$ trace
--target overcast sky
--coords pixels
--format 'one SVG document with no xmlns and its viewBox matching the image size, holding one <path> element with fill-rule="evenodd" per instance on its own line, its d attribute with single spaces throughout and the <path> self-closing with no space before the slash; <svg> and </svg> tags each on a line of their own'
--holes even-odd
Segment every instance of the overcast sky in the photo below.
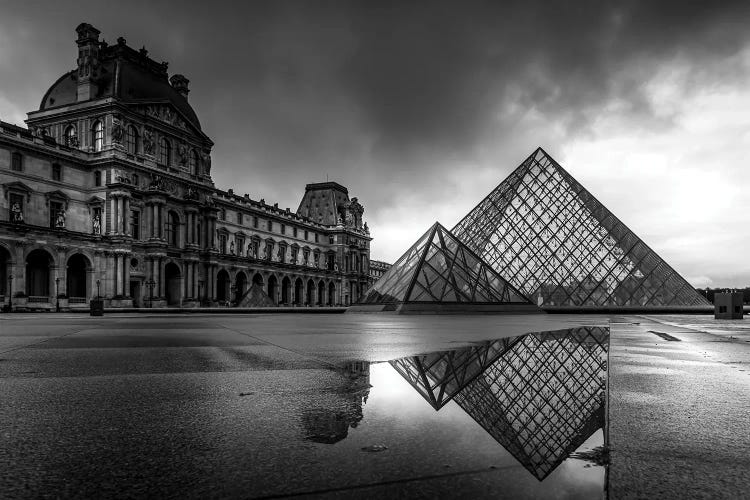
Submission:
<svg viewBox="0 0 750 500">
<path fill-rule="evenodd" d="M 335 179 L 361 200 L 373 235 L 372 258 L 394 262 L 436 219 L 450 228 L 539 145 L 695 286 L 750 286 L 750 86 L 750 2 L 555 2 L 551 1 L 487 2 L 217 2 L 49 2 L 0 0 L 0 119 L 21 124 L 56 78 L 76 66 L 75 28 L 81 21 L 93 24 L 111 44 L 121 35 L 135 48 L 145 46 L 156 61 L 169 61 L 169 73 L 183 73 L 190 81 L 190 100 L 207 134 L 215 141 L 212 172 L 217 186 L 296 210 L 306 183 Z"/>
</svg>

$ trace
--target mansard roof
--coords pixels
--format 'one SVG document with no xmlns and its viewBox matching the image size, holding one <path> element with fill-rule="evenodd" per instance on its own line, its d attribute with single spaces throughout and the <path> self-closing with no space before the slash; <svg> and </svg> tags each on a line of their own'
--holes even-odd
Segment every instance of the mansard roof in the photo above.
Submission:
<svg viewBox="0 0 750 500">
<path fill-rule="evenodd" d="M 201 130 L 199 119 L 186 97 L 182 95 L 168 82 L 167 63 L 158 63 L 148 57 L 145 49 L 137 51 L 127 45 L 121 37 L 116 45 L 109 46 L 102 41 L 99 56 L 99 75 L 97 79 L 97 92 L 93 99 L 112 97 L 131 103 L 169 103 L 193 126 Z M 60 77 L 46 92 L 40 104 L 39 111 L 76 103 L 77 95 L 77 70 L 73 69 Z"/>
</svg>

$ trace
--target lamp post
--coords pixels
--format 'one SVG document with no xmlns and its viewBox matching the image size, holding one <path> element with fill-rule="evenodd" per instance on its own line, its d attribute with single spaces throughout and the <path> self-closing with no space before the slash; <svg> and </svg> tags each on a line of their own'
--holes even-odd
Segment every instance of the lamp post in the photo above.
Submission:
<svg viewBox="0 0 750 500">
<path fill-rule="evenodd" d="M 100 280 L 98 279 L 96 280 L 97 292 L 97 299 L 100 299 Z"/>
<path fill-rule="evenodd" d="M 59 295 L 59 286 L 60 278 L 56 276 L 55 280 L 56 288 L 56 312 L 60 312 Z"/>
<path fill-rule="evenodd" d="M 148 287 L 150 292 L 149 297 L 150 297 L 149 302 L 149 307 L 152 308 L 153 306 L 153 290 L 156 284 L 154 280 L 152 279 L 151 279 L 146 282 L 146 286 Z"/>
<path fill-rule="evenodd" d="M 8 277 L 8 290 L 9 288 L 8 297 L 8 312 L 12 312 L 12 283 L 13 277 L 11 273 Z"/>
<path fill-rule="evenodd" d="M 202 298 L 202 291 L 203 281 L 204 280 L 200 279 L 198 281 L 198 294 L 199 306 L 202 306 L 203 299 Z"/>
</svg>

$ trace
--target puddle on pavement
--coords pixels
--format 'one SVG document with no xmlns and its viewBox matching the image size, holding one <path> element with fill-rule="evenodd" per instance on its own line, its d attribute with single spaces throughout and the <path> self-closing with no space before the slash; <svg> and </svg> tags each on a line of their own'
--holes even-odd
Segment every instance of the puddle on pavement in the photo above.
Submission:
<svg viewBox="0 0 750 500">
<path fill-rule="evenodd" d="M 301 415 L 304 440 L 329 446 L 347 442 L 347 448 L 370 452 L 384 458 L 390 454 L 416 477 L 434 478 L 442 475 L 481 474 L 481 482 L 494 484 L 510 497 L 549 497 L 600 498 L 606 489 L 607 450 L 604 442 L 606 409 L 605 404 L 609 329 L 605 327 L 581 327 L 575 329 L 536 333 L 475 344 L 467 348 L 407 357 L 384 363 L 351 362 L 339 370 L 342 379 L 335 404 L 305 409 Z M 377 468 L 382 462 L 366 464 Z"/>
</svg>

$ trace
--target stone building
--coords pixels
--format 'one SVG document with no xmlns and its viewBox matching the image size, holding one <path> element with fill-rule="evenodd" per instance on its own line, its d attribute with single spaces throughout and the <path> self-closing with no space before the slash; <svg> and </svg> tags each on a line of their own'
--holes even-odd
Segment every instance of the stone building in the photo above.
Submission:
<svg viewBox="0 0 750 500">
<path fill-rule="evenodd" d="M 370 236 L 358 198 L 349 198 L 347 188 L 333 182 L 307 185 L 297 212 L 215 187 L 211 177 L 211 142 L 188 101 L 189 80 L 180 74 L 168 77 L 167 64 L 153 61 L 145 49 L 133 50 L 122 37 L 113 46 L 99 40 L 99 30 L 83 23 L 77 27 L 77 67 L 57 79 L 43 97 L 38 110 L 28 113 L 27 128 L 0 122 L 0 295 L 4 304 L 17 309 L 53 309 L 59 302 L 64 309 L 87 308 L 91 297 L 102 296 L 107 307 L 213 306 L 241 303 L 251 289 L 276 305 L 346 305 L 355 301 L 368 286 Z"/>
<path fill-rule="evenodd" d="M 370 260 L 369 270 L 370 286 L 379 280 L 392 266 L 392 264 L 382 261 L 374 260 Z"/>
</svg>

